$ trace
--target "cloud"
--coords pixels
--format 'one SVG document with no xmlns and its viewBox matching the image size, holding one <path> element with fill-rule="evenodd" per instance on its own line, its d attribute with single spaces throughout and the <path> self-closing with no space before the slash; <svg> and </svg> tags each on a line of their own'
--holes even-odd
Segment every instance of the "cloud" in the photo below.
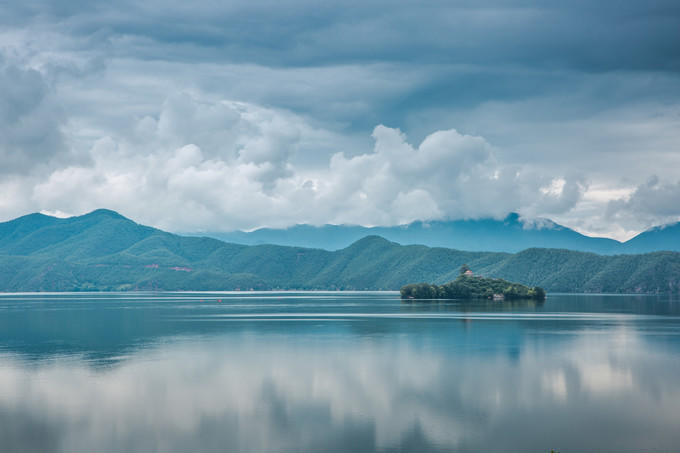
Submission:
<svg viewBox="0 0 680 453">
<path fill-rule="evenodd" d="M 637 187 L 653 174 L 670 181 L 679 163 L 676 143 L 680 140 L 680 11 L 676 2 L 542 2 L 428 2 L 401 2 L 398 7 L 384 0 L 319 5 L 308 0 L 288 2 L 195 2 L 189 7 L 181 2 L 66 2 L 56 7 L 29 0 L 0 5 L 0 83 L 17 88 L 0 92 L 0 217 L 5 219 L 37 209 L 78 213 L 100 201 L 149 223 L 177 230 L 188 225 L 160 213 L 176 205 L 156 192 L 174 190 L 173 195 L 210 227 L 277 225 L 302 222 L 349 221 L 365 224 L 391 223 L 414 218 L 498 215 L 513 208 L 527 218 L 544 215 L 582 231 L 623 236 L 647 227 L 630 216 L 604 216 L 607 201 L 587 198 L 591 187 L 606 188 L 609 192 Z M 83 179 L 93 191 L 70 201 L 58 194 L 69 192 L 69 176 Z M 138 198 L 142 192 L 160 208 L 140 211 Z M 184 173 L 162 161 L 190 162 Z M 357 174 L 330 175 L 332 164 Z M 375 130 L 377 124 L 385 124 L 404 133 Z M 220 186 L 238 200 L 225 201 Z M 252 214 L 253 206 L 270 214 Z M 647 221 L 662 217 L 639 215 Z M 466 195 L 478 193 L 478 202 Z"/>
<path fill-rule="evenodd" d="M 606 212 L 607 218 L 618 223 L 631 224 L 641 229 L 650 224 L 654 225 L 670 223 L 680 221 L 680 181 L 676 182 L 661 181 L 657 176 L 651 176 L 646 183 L 637 186 L 630 195 L 612 200 L 608 202 Z"/>
<path fill-rule="evenodd" d="M 334 186 L 332 193 L 340 192 L 345 200 L 354 200 L 358 195 L 367 201 L 357 204 L 367 211 L 356 217 L 373 216 L 371 223 L 381 225 L 410 222 L 417 219 L 503 217 L 512 211 L 544 211 L 547 206 L 559 200 L 561 211 L 567 210 L 577 201 L 569 191 L 544 195 L 539 190 L 542 185 L 549 183 L 551 179 L 536 174 L 519 166 L 506 166 L 499 163 L 492 146 L 481 137 L 461 134 L 453 129 L 435 132 L 427 136 L 418 147 L 413 147 L 399 130 L 378 125 L 372 134 L 375 140 L 374 152 L 350 158 L 338 153 L 331 159 L 329 179 Z M 412 205 L 416 200 L 421 202 L 418 212 L 398 209 L 406 205 Z M 339 223 L 348 219 L 336 219 Z M 429 205 L 429 212 L 423 212 Z"/>
<path fill-rule="evenodd" d="M 11 173 L 26 173 L 45 166 L 49 161 L 63 157 L 68 152 L 61 129 L 63 122 L 63 117 L 58 106 L 55 102 L 41 73 L 35 70 L 23 68 L 14 64 L 4 62 L 0 59 L 0 98 L 0 171 L 0 175 Z"/>
<path fill-rule="evenodd" d="M 431 323 L 411 335 L 390 330 L 392 325 L 360 326 L 353 322 L 340 333 L 345 341 L 331 341 L 300 326 L 295 336 L 278 323 L 256 331 L 216 317 L 205 317 L 222 328 L 212 335 L 173 337 L 142 337 L 137 351 L 112 347 L 110 352 L 61 357 L 44 352 L 45 360 L 35 360 L 35 349 L 25 356 L 0 354 L 0 418 L 3 428 L 3 446 L 10 451 L 194 451 L 405 451 L 414 448 L 418 451 L 543 451 L 545 433 L 549 433 L 549 444 L 557 444 L 569 451 L 604 450 L 616 443 L 626 447 L 647 439 L 650 424 L 657 428 L 654 441 L 661 451 L 672 451 L 677 444 L 676 424 L 680 397 L 676 389 L 679 370 L 674 349 L 650 346 L 643 333 L 624 327 L 609 335 L 589 331 L 550 342 L 511 328 L 500 341 L 486 340 L 484 353 L 470 354 L 468 349 L 441 347 L 441 341 L 464 341 L 471 333 L 453 322 L 433 329 Z M 527 413 L 536 414 L 531 425 L 537 436 L 526 436 Z M 380 337 L 367 342 L 365 332 L 379 332 Z M 579 437 L 563 427 L 577 423 Z"/>
<path fill-rule="evenodd" d="M 495 149 L 481 137 L 462 134 L 452 129 L 431 133 L 417 146 L 411 145 L 400 130 L 380 125 L 373 130 L 374 147 L 368 153 L 336 151 L 323 165 L 311 168 L 299 167 L 292 162 L 296 153 L 320 140 L 332 140 L 332 133 L 314 128 L 302 118 L 289 112 L 233 101 L 210 102 L 181 92 L 168 98 L 162 105 L 157 120 L 149 116 L 140 118 L 129 137 L 108 137 L 98 140 L 90 150 L 88 163 L 60 167 L 32 188 L 31 203 L 39 210 L 59 210 L 78 214 L 103 206 L 119 210 L 137 220 L 178 231 L 247 229 L 265 225 L 281 227 L 303 222 L 385 225 L 440 218 L 502 217 L 514 210 L 529 212 L 565 212 L 577 202 L 581 192 L 577 183 L 562 179 L 556 188 L 552 179 L 515 166 L 505 166 L 498 163 Z M 552 189 L 540 191 L 546 185 Z"/>
<path fill-rule="evenodd" d="M 113 3 L 70 1 L 55 7 L 36 0 L 6 4 L 0 14 L 0 22 L 9 25 L 57 30 L 88 40 L 88 47 L 103 48 L 115 54 L 147 59 L 163 55 L 172 60 L 198 61 L 210 57 L 225 61 L 251 62 L 268 66 L 307 66 L 375 60 L 423 63 L 453 61 L 468 64 L 504 64 L 508 62 L 547 68 L 572 68 L 589 71 L 620 69 L 678 70 L 678 47 L 672 44 L 677 39 L 680 9 L 673 0 L 660 0 L 654 3 L 604 1 L 594 5 L 590 2 L 500 2 L 493 0 L 470 2 L 431 1 L 426 9 L 417 1 L 400 2 L 398 7 L 385 0 L 340 2 L 321 6 L 310 0 L 298 0 L 284 3 L 268 1 L 254 3 L 242 0 L 221 4 L 213 2 L 195 2 L 189 7 L 181 1 L 150 1 L 142 3 L 124 0 Z"/>
</svg>

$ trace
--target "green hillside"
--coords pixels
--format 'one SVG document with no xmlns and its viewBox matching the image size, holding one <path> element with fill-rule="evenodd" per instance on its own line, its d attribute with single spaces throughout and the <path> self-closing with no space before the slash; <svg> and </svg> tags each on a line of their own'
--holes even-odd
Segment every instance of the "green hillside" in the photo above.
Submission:
<svg viewBox="0 0 680 453">
<path fill-rule="evenodd" d="M 461 265 L 465 263 L 477 274 L 544 288 L 548 291 L 665 293 L 680 291 L 680 252 L 661 252 L 638 255 L 602 256 L 588 253 L 551 249 L 530 249 L 517 253 L 471 252 L 414 245 L 402 246 L 377 236 L 368 236 L 339 251 L 269 245 L 249 246 L 225 243 L 215 239 L 179 236 L 138 224 L 112 211 L 99 210 L 83 216 L 61 219 L 34 214 L 0 224 L 0 291 L 140 290 L 328 289 L 382 289 L 397 290 L 405 284 L 422 281 L 440 285 L 456 278 Z"/>
</svg>

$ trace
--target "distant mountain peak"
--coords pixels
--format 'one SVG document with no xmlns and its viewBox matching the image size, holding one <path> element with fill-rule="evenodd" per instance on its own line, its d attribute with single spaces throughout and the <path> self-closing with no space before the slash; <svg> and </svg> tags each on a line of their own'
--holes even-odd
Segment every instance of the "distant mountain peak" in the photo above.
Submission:
<svg viewBox="0 0 680 453">
<path fill-rule="evenodd" d="M 521 218 L 519 214 L 515 212 L 512 212 L 507 215 L 503 221 L 504 223 L 509 224 L 517 224 L 521 223 Z"/>
<path fill-rule="evenodd" d="M 680 222 L 676 222 L 657 226 L 648 229 L 632 238 L 623 244 L 625 253 L 637 253 L 653 251 L 676 251 L 680 250 Z"/>
<path fill-rule="evenodd" d="M 121 219 L 130 220 L 116 211 L 104 208 L 100 208 L 95 210 L 94 210 L 81 216 L 73 216 L 76 217 L 102 217 L 117 218 Z"/>
<path fill-rule="evenodd" d="M 377 235 L 368 235 L 350 244 L 347 248 L 365 248 L 365 247 L 378 245 L 382 246 L 391 245 L 397 244 L 381 236 Z"/>
<path fill-rule="evenodd" d="M 488 251 L 513 253 L 532 247 L 575 250 L 604 254 L 641 253 L 663 250 L 680 250 L 680 222 L 653 227 L 624 243 L 611 239 L 586 236 L 546 218 L 528 218 L 512 211 L 504 219 L 492 218 L 449 220 L 415 221 L 406 225 L 369 227 L 354 225 L 326 225 L 318 226 L 301 224 L 283 229 L 264 228 L 248 232 L 241 231 L 222 233 L 201 232 L 200 236 L 212 237 L 228 242 L 247 245 L 268 244 L 331 250 L 338 250 L 353 246 L 368 246 L 380 248 L 379 244 L 396 243 L 406 245 L 416 244 L 470 251 Z M 101 208 L 80 216 L 64 218 L 37 213 L 28 215 L 0 224 L 0 238 L 29 232 L 47 225 L 82 223 L 89 226 L 108 224 L 110 228 L 131 227 L 139 224 L 113 210 Z"/>
<path fill-rule="evenodd" d="M 567 228 L 563 226 L 558 224 L 551 220 L 546 218 L 537 217 L 535 218 L 520 218 L 519 222 L 524 229 L 532 229 L 539 230 L 543 229 L 554 230 L 566 230 Z"/>
<path fill-rule="evenodd" d="M 197 238 L 177 236 L 126 220 L 111 210 L 98 210 L 84 216 L 62 219 L 46 216 L 30 216 L 29 221 L 0 224 L 0 269 L 10 270 L 0 273 L 0 291 L 145 290 L 231 290 L 240 288 L 271 289 L 339 289 L 366 290 L 395 289 L 414 281 L 444 282 L 456 277 L 461 264 L 466 263 L 479 275 L 509 279 L 525 284 L 544 286 L 550 291 L 631 292 L 658 293 L 680 291 L 676 271 L 680 265 L 680 253 L 660 253 L 641 257 L 629 255 L 603 257 L 566 250 L 531 248 L 515 254 L 464 251 L 420 246 L 402 246 L 398 244 L 399 236 L 394 236 L 395 242 L 377 235 L 379 231 L 388 233 L 400 230 L 366 228 L 352 231 L 362 235 L 349 246 L 334 252 L 297 247 L 266 246 L 248 247 Z M 516 244 L 528 235 L 536 241 L 565 233 L 552 230 L 524 230 L 515 226 L 507 227 L 499 219 L 473 222 L 437 223 L 422 238 L 460 239 L 495 248 L 494 237 L 506 231 L 510 242 Z M 326 229 L 303 231 L 306 238 Z"/>
<path fill-rule="evenodd" d="M 32 213 L 9 221 L 0 223 L 0 239 L 1 239 L 13 233 L 20 231 L 24 233 L 39 229 L 45 226 L 50 225 L 57 221 L 59 219 L 40 213 Z"/>
<path fill-rule="evenodd" d="M 299 225 L 283 229 L 261 229 L 250 232 L 201 233 L 229 242 L 244 244 L 270 244 L 317 248 L 329 250 L 337 250 L 346 248 L 366 236 L 380 236 L 388 241 L 405 245 L 419 244 L 434 247 L 442 247 L 470 251 L 516 252 L 531 247 L 543 247 L 586 251 L 604 254 L 620 253 L 621 243 L 611 239 L 586 236 L 545 218 L 526 218 L 517 213 L 511 213 L 501 219 L 494 218 L 418 221 L 403 225 L 370 227 L 351 225 L 325 225 L 321 226 Z"/>
<path fill-rule="evenodd" d="M 676 229 L 676 228 L 680 229 L 680 222 L 670 222 L 672 223 L 668 223 L 660 225 L 654 226 L 644 231 L 644 232 L 648 232 L 661 231 L 669 229 Z"/>
<path fill-rule="evenodd" d="M 43 213 L 37 212 L 34 213 L 32 213 L 10 220 L 12 222 L 21 221 L 44 220 L 57 218 Z"/>
</svg>

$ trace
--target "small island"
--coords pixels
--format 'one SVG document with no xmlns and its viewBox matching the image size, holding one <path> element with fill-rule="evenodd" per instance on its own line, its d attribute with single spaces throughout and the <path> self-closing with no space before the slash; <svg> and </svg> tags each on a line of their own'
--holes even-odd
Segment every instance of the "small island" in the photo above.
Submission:
<svg viewBox="0 0 680 453">
<path fill-rule="evenodd" d="M 402 287 L 400 291 L 402 299 L 477 299 L 512 300 L 521 299 L 544 300 L 546 295 L 544 289 L 539 287 L 531 287 L 501 279 L 487 278 L 474 275 L 467 265 L 463 265 L 460 270 L 460 275 L 453 281 L 440 285 L 425 283 L 409 284 Z"/>
</svg>

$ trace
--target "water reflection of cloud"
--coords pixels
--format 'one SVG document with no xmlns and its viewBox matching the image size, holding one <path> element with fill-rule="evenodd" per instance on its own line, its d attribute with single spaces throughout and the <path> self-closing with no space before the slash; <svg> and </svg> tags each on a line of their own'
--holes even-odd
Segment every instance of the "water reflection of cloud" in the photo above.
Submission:
<svg viewBox="0 0 680 453">
<path fill-rule="evenodd" d="M 671 451 L 680 441 L 675 425 L 680 418 L 679 365 L 668 352 L 651 351 L 640 341 L 621 342 L 585 335 L 556 349 L 527 345 L 517 361 L 500 354 L 489 356 L 456 355 L 405 344 L 369 342 L 351 345 L 306 345 L 220 338 L 158 345 L 109 368 L 94 368 L 79 360 L 28 362 L 12 356 L 0 357 L 0 436 L 4 451 L 285 451 L 443 451 L 460 449 L 470 451 L 547 451 L 558 446 L 561 450 L 636 451 L 650 443 L 661 451 Z"/>
</svg>

